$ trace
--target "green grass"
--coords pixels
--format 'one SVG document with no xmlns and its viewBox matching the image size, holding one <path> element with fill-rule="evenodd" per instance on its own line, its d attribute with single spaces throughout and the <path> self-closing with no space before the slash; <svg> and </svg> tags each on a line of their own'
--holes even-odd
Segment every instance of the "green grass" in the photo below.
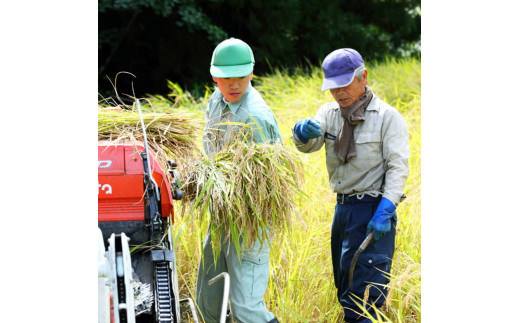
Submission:
<svg viewBox="0 0 520 323">
<path fill-rule="evenodd" d="M 271 249 L 270 268 L 270 279 L 264 301 L 281 322 L 341 322 L 343 314 L 336 298 L 336 291 L 333 280 L 330 250 L 330 228 L 334 212 L 335 196 L 329 187 L 325 163 L 325 154 L 323 150 L 312 154 L 300 154 L 305 168 L 305 183 L 303 189 L 309 197 L 297 199 L 297 209 L 291 231 L 274 241 Z M 420 119 L 421 99 L 421 81 L 420 60 L 413 59 L 397 60 L 390 59 L 385 62 L 368 67 L 368 84 L 377 95 L 398 109 L 407 121 L 410 140 L 410 175 L 404 190 L 408 198 L 397 209 L 399 218 L 395 253 L 387 302 L 381 313 L 381 322 L 420 322 L 421 306 L 421 137 Z M 293 146 L 290 129 L 297 120 L 314 115 L 322 104 L 333 99 L 328 92 L 321 92 L 322 72 L 317 66 L 309 73 L 297 72 L 289 76 L 277 71 L 265 77 L 255 77 L 254 84 L 273 111 L 279 124 L 284 145 Z M 178 237 L 176 245 L 177 262 L 181 297 L 195 297 L 196 280 L 202 241 L 206 234 L 207 227 L 201 227 L 190 215 L 188 210 L 183 210 L 182 203 L 176 205 L 174 236 Z M 202 114 L 207 98 L 192 98 L 181 90 L 175 88 L 178 103 L 175 108 L 181 108 Z"/>
</svg>

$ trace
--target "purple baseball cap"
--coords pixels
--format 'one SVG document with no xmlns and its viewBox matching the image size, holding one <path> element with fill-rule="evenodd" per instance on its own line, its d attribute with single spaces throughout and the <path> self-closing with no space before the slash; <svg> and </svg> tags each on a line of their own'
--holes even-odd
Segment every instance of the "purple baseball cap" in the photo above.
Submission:
<svg viewBox="0 0 520 323">
<path fill-rule="evenodd" d="M 322 68 L 324 73 L 324 78 L 321 91 L 324 91 L 349 85 L 353 81 L 356 69 L 365 65 L 362 57 L 356 50 L 348 48 L 342 48 L 334 51 L 327 55 L 322 64 Z"/>
</svg>

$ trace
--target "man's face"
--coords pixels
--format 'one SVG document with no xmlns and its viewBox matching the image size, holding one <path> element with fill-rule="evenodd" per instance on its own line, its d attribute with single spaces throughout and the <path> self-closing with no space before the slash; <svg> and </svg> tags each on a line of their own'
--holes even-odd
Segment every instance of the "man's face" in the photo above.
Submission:
<svg viewBox="0 0 520 323">
<path fill-rule="evenodd" d="M 213 80 L 217 83 L 218 87 L 224 96 L 226 100 L 231 103 L 236 103 L 240 101 L 244 95 L 248 87 L 249 83 L 253 77 L 253 73 L 244 77 L 226 78 L 219 78 L 213 77 Z"/>
<path fill-rule="evenodd" d="M 336 101 L 341 107 L 346 108 L 353 104 L 355 102 L 363 95 L 365 91 L 365 87 L 367 84 L 367 72 L 366 69 L 360 81 L 356 76 L 354 79 L 348 86 L 343 87 L 334 89 L 330 89 L 330 92 Z"/>
</svg>

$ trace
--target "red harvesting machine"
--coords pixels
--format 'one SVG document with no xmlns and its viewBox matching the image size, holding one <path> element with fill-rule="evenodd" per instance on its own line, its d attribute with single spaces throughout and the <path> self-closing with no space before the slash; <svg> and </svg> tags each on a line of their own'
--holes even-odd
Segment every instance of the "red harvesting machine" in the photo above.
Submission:
<svg viewBox="0 0 520 323">
<path fill-rule="evenodd" d="M 148 155 L 143 143 L 124 143 L 115 145 L 107 141 L 99 141 L 98 146 L 98 225 L 100 232 L 99 265 L 99 322 L 180 322 L 180 303 L 178 289 L 175 255 L 172 243 L 170 226 L 174 219 L 173 199 L 182 199 L 182 191 L 178 190 L 179 181 L 175 163 L 170 160 L 167 172 L 155 159 Z M 106 249 L 104 241 L 109 241 Z M 130 252 L 130 245 L 135 249 Z"/>
<path fill-rule="evenodd" d="M 167 161 L 165 166 L 151 154 L 148 148 L 145 129 L 139 102 L 137 101 L 144 137 L 142 142 L 128 142 L 116 143 L 109 141 L 98 141 L 98 225 L 99 229 L 98 246 L 98 322 L 109 323 L 180 323 L 183 317 L 180 304 L 186 302 L 191 312 L 186 316 L 194 322 L 199 323 L 193 301 L 189 298 L 179 300 L 175 250 L 172 243 L 171 228 L 174 222 L 174 206 L 173 201 L 182 199 L 183 194 L 180 188 L 180 178 L 175 161 Z M 223 273 L 210 280 L 209 285 L 224 278 L 224 291 L 220 321 L 225 323 L 229 293 L 229 274 Z"/>
</svg>

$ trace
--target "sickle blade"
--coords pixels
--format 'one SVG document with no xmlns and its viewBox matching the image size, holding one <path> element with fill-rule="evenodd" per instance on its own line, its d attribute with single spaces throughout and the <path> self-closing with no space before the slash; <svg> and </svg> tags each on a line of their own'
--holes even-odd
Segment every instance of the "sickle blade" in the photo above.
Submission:
<svg viewBox="0 0 520 323">
<path fill-rule="evenodd" d="M 349 284 L 349 288 L 352 289 L 353 275 L 354 270 L 357 260 L 359 256 L 366 248 L 373 238 L 373 232 L 372 230 L 369 234 L 361 244 L 357 251 L 356 252 L 352 260 L 349 270 L 348 278 Z"/>
</svg>

